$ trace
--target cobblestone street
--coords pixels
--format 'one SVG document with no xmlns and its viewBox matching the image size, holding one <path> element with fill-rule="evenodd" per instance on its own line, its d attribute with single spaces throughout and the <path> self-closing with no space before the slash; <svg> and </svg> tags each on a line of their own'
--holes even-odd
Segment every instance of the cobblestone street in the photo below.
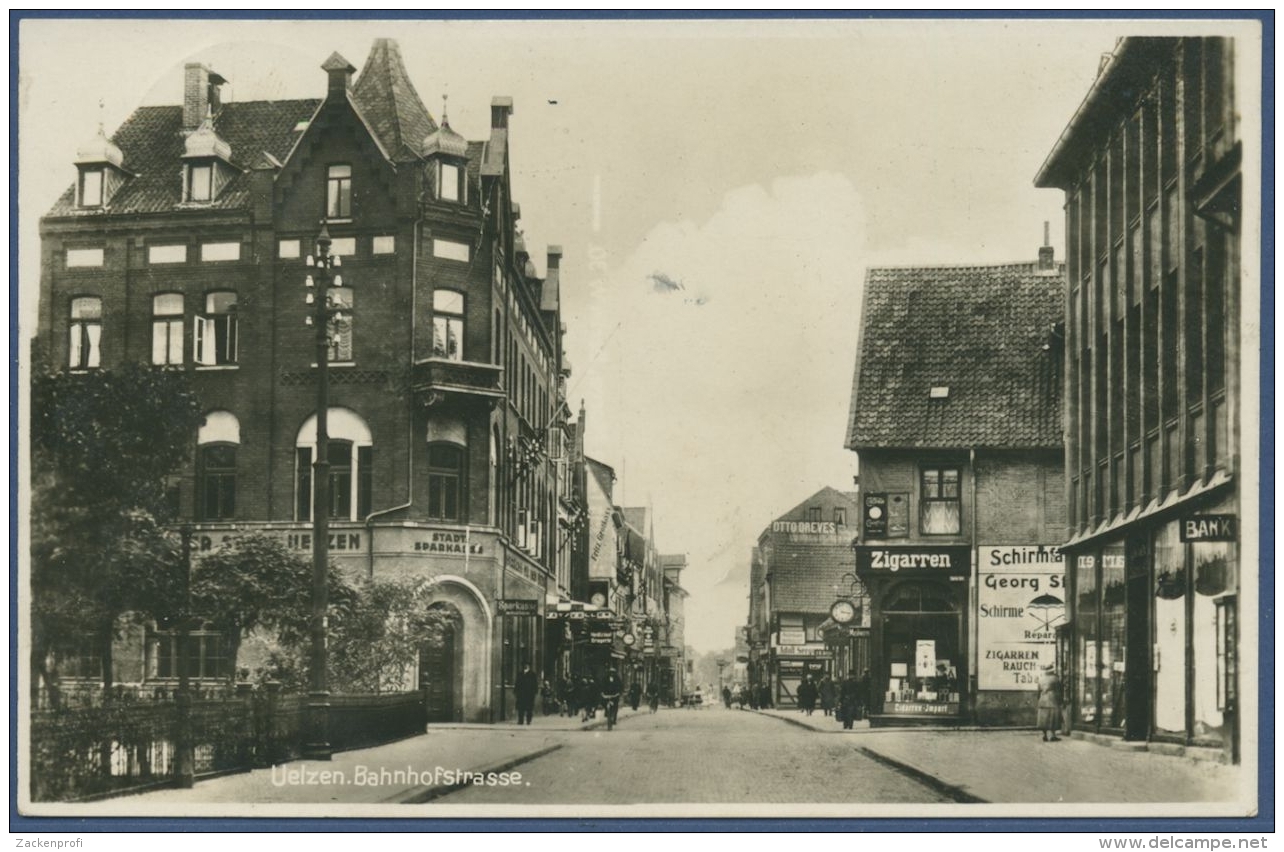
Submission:
<svg viewBox="0 0 1284 852">
<path fill-rule="evenodd" d="M 615 730 L 598 729 L 561 735 L 562 748 L 519 767 L 527 787 L 470 787 L 436 800 L 443 804 L 532 804 L 737 803 L 826 803 L 835 802 L 942 803 L 952 800 L 858 752 L 854 738 L 826 737 L 757 713 L 712 708 L 697 710 L 665 709 L 654 715 L 643 712 L 627 716 Z"/>
</svg>

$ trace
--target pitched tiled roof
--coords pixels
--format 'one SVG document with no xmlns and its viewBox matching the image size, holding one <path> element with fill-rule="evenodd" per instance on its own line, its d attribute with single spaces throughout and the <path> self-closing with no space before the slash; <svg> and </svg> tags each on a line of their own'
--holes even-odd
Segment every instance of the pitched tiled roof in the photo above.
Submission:
<svg viewBox="0 0 1284 852">
<path fill-rule="evenodd" d="M 413 159 L 419 156 L 422 141 L 438 128 L 421 100 L 407 73 L 397 42 L 393 39 L 379 38 L 374 41 L 369 55 L 353 87 L 352 96 L 384 146 L 394 160 Z"/>
<path fill-rule="evenodd" d="M 853 525 L 856 521 L 856 512 L 859 506 L 857 493 L 839 491 L 831 487 L 825 487 L 797 505 L 788 512 L 780 516 L 775 520 L 788 521 L 806 521 L 807 508 L 818 507 L 822 508 L 822 521 L 832 521 L 834 517 L 833 507 L 841 507 L 849 509 L 847 522 Z"/>
<path fill-rule="evenodd" d="M 1003 265 L 868 269 L 859 346 L 851 403 L 847 444 L 849 448 L 1061 447 L 1061 350 L 1059 338 L 1051 334 L 1053 325 L 1063 320 L 1063 275 L 1039 273 L 1034 262 Z M 948 397 L 937 399 L 928 397 L 933 388 L 948 388 Z"/>
<path fill-rule="evenodd" d="M 123 168 L 131 174 L 104 209 L 77 209 L 74 204 L 74 186 L 68 189 L 49 212 L 50 216 L 74 215 L 89 217 L 125 213 L 150 213 L 175 210 L 183 205 L 181 176 L 185 137 L 182 131 L 182 106 L 143 106 L 134 112 L 113 136 L 112 140 L 124 154 Z M 284 162 L 301 131 L 295 128 L 310 120 L 320 103 L 318 99 L 232 102 L 224 105 L 214 119 L 214 130 L 230 146 L 232 163 L 240 169 L 249 169 L 265 152 Z M 201 209 L 238 209 L 249 203 L 249 174 L 237 173 L 212 202 L 189 206 Z"/>
</svg>

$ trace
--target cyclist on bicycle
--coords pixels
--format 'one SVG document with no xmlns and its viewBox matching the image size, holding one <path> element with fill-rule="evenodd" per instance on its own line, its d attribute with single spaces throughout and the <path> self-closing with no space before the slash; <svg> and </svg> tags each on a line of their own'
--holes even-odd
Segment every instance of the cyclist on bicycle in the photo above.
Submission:
<svg viewBox="0 0 1284 852">
<path fill-rule="evenodd" d="M 620 698 L 623 690 L 623 684 L 618 674 L 612 669 L 608 669 L 601 686 L 601 696 L 607 721 L 608 730 L 615 724 L 618 714 Z"/>
</svg>

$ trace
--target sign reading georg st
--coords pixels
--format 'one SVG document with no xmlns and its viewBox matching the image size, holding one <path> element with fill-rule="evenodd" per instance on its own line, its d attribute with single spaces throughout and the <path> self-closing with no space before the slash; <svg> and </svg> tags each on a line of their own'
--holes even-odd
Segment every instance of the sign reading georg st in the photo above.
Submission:
<svg viewBox="0 0 1284 852">
<path fill-rule="evenodd" d="M 1066 621 L 1065 561 L 1058 549 L 1050 545 L 979 546 L 977 596 L 978 688 L 982 690 L 1023 691 L 1036 690 L 1042 665 L 1055 662 L 1056 628 Z"/>
<path fill-rule="evenodd" d="M 857 572 L 869 574 L 932 576 L 942 578 L 965 580 L 971 574 L 971 550 L 965 546 L 907 546 L 903 547 L 857 546 L 855 549 Z"/>
</svg>

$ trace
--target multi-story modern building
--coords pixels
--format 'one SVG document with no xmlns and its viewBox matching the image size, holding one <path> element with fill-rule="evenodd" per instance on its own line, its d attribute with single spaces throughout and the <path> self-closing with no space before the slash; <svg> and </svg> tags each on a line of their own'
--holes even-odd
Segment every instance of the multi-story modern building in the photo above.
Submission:
<svg viewBox="0 0 1284 852">
<path fill-rule="evenodd" d="M 852 547 L 859 505 L 855 494 L 825 487 L 775 520 L 760 534 L 751 565 L 750 620 L 751 649 L 750 676 L 754 686 L 767 686 L 774 706 L 796 706 L 796 688 L 806 674 L 815 680 L 832 671 L 833 651 L 827 648 L 821 631 L 836 601 L 854 594 L 858 599 L 864 597 L 863 583 L 855 577 Z"/>
<path fill-rule="evenodd" d="M 1063 566 L 1057 547 L 1064 539 L 1061 424 L 1063 277 L 1050 246 L 1042 247 L 1037 262 L 994 265 L 873 268 L 867 271 L 847 446 L 859 454 L 862 532 L 855 550 L 855 572 L 867 584 L 871 603 L 868 660 L 873 724 L 918 724 L 969 719 L 984 724 L 1030 723 L 1034 718 L 1040 665 L 1055 661 L 1055 630 L 1064 620 Z"/>
<path fill-rule="evenodd" d="M 1066 332 L 1065 454 L 1070 536 L 1063 546 L 1070 569 L 1072 627 L 1067 641 L 1072 723 L 1077 731 L 1151 742 L 1155 747 L 1209 749 L 1237 759 L 1241 678 L 1240 590 L 1253 568 L 1240 562 L 1239 528 L 1242 472 L 1240 426 L 1241 162 L 1245 157 L 1236 100 L 1236 44 L 1228 38 L 1128 38 L 1120 41 L 1036 177 L 1036 186 L 1065 190 L 1068 288 L 1063 310 Z"/>
<path fill-rule="evenodd" d="M 323 98 L 225 103 L 221 76 L 203 65 L 189 64 L 173 105 L 139 107 L 110 138 L 101 131 L 77 153 L 74 183 L 41 221 L 42 269 L 37 348 L 38 369 L 93 372 L 139 361 L 189 373 L 206 409 L 204 425 L 192 437 L 192 464 L 173 480 L 180 515 L 194 522 L 200 550 L 247 531 L 263 530 L 305 553 L 310 550 L 318 356 L 309 300 L 326 297 L 344 309 L 328 328 L 330 547 L 333 560 L 354 577 L 417 579 L 423 606 L 445 610 L 454 626 L 443 643 L 421 648 L 418 675 L 404 686 L 429 690 L 432 719 L 501 720 L 511 711 L 513 678 L 523 662 L 542 663 L 544 601 L 566 591 L 570 573 L 559 551 L 559 458 L 566 440 L 558 247 L 549 247 L 547 273 L 540 278 L 523 244 L 510 188 L 510 98 L 492 99 L 487 138 L 471 142 L 429 114 L 408 77 L 396 42 L 377 39 L 360 73 L 338 53 L 325 60 Z M 341 263 L 328 294 L 313 295 L 308 262 L 323 226 Z M 158 658 L 166 635 L 149 629 L 135 661 L 138 680 L 171 677 Z"/>
</svg>

